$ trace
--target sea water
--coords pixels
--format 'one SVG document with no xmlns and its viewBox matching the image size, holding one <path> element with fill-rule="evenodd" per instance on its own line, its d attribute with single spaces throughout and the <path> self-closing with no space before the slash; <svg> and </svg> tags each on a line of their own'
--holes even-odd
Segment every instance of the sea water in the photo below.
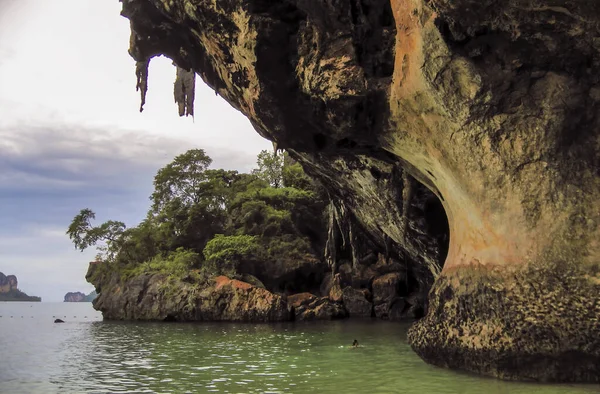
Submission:
<svg viewBox="0 0 600 394">
<path fill-rule="evenodd" d="M 0 393 L 309 393 L 462 393 L 467 394 L 600 393 L 599 385 L 546 385 L 506 382 L 434 367 L 426 364 L 413 353 L 406 341 L 407 324 L 378 321 L 359 321 L 347 320 L 326 322 L 273 324 L 104 322 L 100 314 L 89 303 L 50 303 L 0 302 Z M 358 339 L 361 348 L 350 347 L 354 339 Z M 62 324 L 53 323 L 56 318 L 64 320 Z"/>
</svg>

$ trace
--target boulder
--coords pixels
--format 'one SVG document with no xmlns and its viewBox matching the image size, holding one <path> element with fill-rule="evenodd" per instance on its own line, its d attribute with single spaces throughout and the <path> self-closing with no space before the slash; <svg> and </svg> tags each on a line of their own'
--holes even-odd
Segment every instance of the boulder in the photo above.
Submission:
<svg viewBox="0 0 600 394">
<path fill-rule="evenodd" d="M 314 301 L 319 298 L 309 292 L 300 293 L 288 296 L 287 301 L 288 305 L 293 308 L 298 308 L 303 305 L 306 306 Z"/>
<path fill-rule="evenodd" d="M 328 297 L 316 298 L 315 296 L 310 303 L 303 304 L 294 309 L 295 313 L 295 319 L 299 321 L 322 320 L 328 320 L 339 319 L 347 317 L 347 313 L 342 305 L 336 302 L 332 302 Z"/>
<path fill-rule="evenodd" d="M 376 306 L 383 303 L 388 303 L 398 295 L 398 292 L 402 278 L 400 274 L 396 272 L 392 272 L 376 278 L 372 283 L 373 295 L 373 301 Z"/>
<path fill-rule="evenodd" d="M 372 285 L 373 291 L 373 296 L 374 312 L 377 318 L 390 319 L 390 308 L 399 295 L 399 290 L 402 279 L 402 275 L 397 272 L 392 272 L 379 277 L 374 280 Z M 394 318 L 397 318 L 398 314 L 397 311 L 393 313 Z"/>
<path fill-rule="evenodd" d="M 223 321 L 243 321 L 254 322 L 285 321 L 290 319 L 290 312 L 284 300 L 279 296 L 272 293 L 265 289 L 256 287 L 248 283 L 237 280 L 233 280 L 223 276 L 219 276 L 214 280 L 215 284 L 201 291 L 194 306 L 194 314 L 195 320 Z"/>
<path fill-rule="evenodd" d="M 373 312 L 373 305 L 366 299 L 365 292 L 351 287 L 345 287 L 343 290 L 343 297 L 342 297 L 344 306 L 348 312 L 349 317 L 371 317 Z"/>
</svg>

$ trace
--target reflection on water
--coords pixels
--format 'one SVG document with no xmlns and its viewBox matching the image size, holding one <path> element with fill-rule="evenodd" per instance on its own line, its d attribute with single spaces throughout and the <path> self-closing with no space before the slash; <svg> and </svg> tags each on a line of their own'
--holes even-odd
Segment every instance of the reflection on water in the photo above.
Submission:
<svg viewBox="0 0 600 394">
<path fill-rule="evenodd" d="M 271 325 L 233 324 L 122 323 L 101 321 L 89 304 L 39 304 L 34 308 L 28 303 L 0 303 L 0 343 L 3 353 L 0 369 L 0 392 L 15 393 L 75 393 L 80 392 L 125 393 L 330 393 L 345 392 L 386 393 L 551 393 L 597 393 L 599 386 L 548 386 L 504 382 L 440 369 L 424 364 L 410 349 L 406 342 L 406 324 L 342 321 L 308 324 L 304 323 Z M 53 324 L 53 315 L 67 316 L 66 324 Z M 363 347 L 354 349 L 349 346 L 356 337 Z"/>
</svg>

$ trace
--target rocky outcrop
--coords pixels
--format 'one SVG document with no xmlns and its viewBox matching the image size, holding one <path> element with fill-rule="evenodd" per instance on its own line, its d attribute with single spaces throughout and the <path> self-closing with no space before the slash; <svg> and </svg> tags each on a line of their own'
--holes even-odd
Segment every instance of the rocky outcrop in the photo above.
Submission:
<svg viewBox="0 0 600 394">
<path fill-rule="evenodd" d="M 14 275 L 6 275 L 1 272 L 0 273 L 0 293 L 8 293 L 12 290 L 16 290 L 18 287 L 18 281 L 16 276 Z"/>
<path fill-rule="evenodd" d="M 600 381 L 600 209 L 600 10 L 596 1 L 482 0 L 337 0 L 328 2 L 235 0 L 212 2 L 138 0 L 123 2 L 123 13 L 132 23 L 131 55 L 142 64 L 160 53 L 171 57 L 179 67 L 194 70 L 221 96 L 248 117 L 258 132 L 289 152 L 312 175 L 324 182 L 332 199 L 330 242 L 342 242 L 349 247 L 354 271 L 359 271 L 360 249 L 353 240 L 359 227 L 378 251 L 403 263 L 417 283 L 410 292 L 422 295 L 434 281 L 426 314 L 411 330 L 408 337 L 415 351 L 428 362 L 504 378 L 558 381 Z M 338 259 L 328 254 L 336 274 Z"/>
<path fill-rule="evenodd" d="M 78 292 L 69 292 L 65 294 L 64 298 L 64 302 L 84 302 L 86 296 L 84 293 Z"/>
<path fill-rule="evenodd" d="M 291 320 L 291 313 L 285 301 L 281 297 L 266 290 L 238 280 L 232 280 L 223 276 L 212 279 L 207 283 L 193 283 L 170 279 L 166 274 L 143 274 L 123 281 L 118 275 L 100 278 L 96 275 L 94 280 L 100 280 L 102 285 L 99 295 L 93 302 L 94 308 L 102 312 L 104 318 L 110 320 L 151 320 L 174 321 L 227 321 L 270 322 Z M 92 278 L 95 267 L 91 263 L 87 278 Z"/>
<path fill-rule="evenodd" d="M 372 303 L 368 301 L 367 291 L 365 290 L 362 291 L 351 287 L 345 287 L 343 290 L 343 303 L 350 317 L 371 317 L 373 314 L 373 307 Z"/>
<path fill-rule="evenodd" d="M 25 293 L 18 289 L 18 281 L 16 275 L 6 275 L 0 272 L 0 301 L 19 301 L 40 302 L 42 297 L 33 296 L 29 296 Z"/>
<path fill-rule="evenodd" d="M 92 302 L 95 298 L 97 295 L 95 291 L 92 291 L 91 293 L 87 295 L 81 292 L 69 292 L 65 294 L 64 298 L 64 302 Z"/>
</svg>

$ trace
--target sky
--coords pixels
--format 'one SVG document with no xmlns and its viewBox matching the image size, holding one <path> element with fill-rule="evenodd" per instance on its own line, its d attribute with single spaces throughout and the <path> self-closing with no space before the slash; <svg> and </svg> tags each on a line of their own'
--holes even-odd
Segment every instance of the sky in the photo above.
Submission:
<svg viewBox="0 0 600 394">
<path fill-rule="evenodd" d="M 65 232 L 73 217 L 84 207 L 96 212 L 97 224 L 109 219 L 120 220 L 131 226 L 138 224 L 148 210 L 153 178 L 157 170 L 188 149 L 203 148 L 213 160 L 213 167 L 248 171 L 255 167 L 256 155 L 263 149 L 271 149 L 271 144 L 256 133 L 247 119 L 218 96 L 197 77 L 195 119 L 178 116 L 172 93 L 175 71 L 170 59 L 154 58 L 149 68 L 148 92 L 144 113 L 139 113 L 139 93 L 135 91 L 134 62 L 127 53 L 130 32 L 128 20 L 120 16 L 121 3 L 117 0 L 0 0 L 0 273 L 17 275 L 20 289 L 31 295 L 41 296 L 44 302 L 62 301 L 65 293 L 71 291 L 91 292 L 94 287 L 84 280 L 88 264 L 96 255 L 96 250 L 76 251 Z"/>
</svg>

